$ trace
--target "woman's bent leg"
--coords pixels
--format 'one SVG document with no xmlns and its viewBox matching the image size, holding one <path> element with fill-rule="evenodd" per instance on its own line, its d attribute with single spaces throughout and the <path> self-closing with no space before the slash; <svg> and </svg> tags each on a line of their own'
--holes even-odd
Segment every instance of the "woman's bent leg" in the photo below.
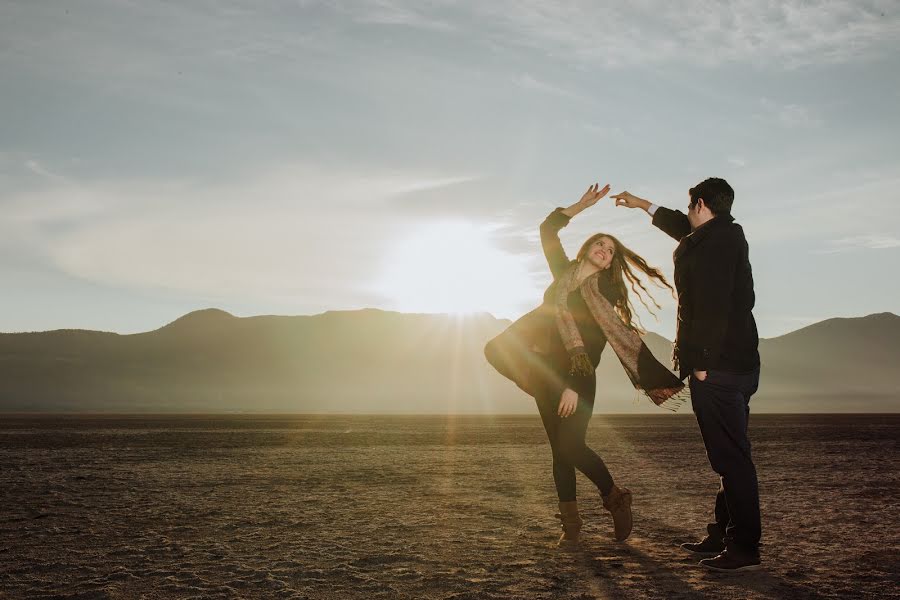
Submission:
<svg viewBox="0 0 900 600">
<path fill-rule="evenodd" d="M 593 405 L 582 396 L 579 400 L 575 413 L 561 421 L 557 432 L 559 449 L 562 455 L 570 461 L 595 484 L 603 497 L 603 506 L 612 514 L 614 526 L 614 538 L 618 541 L 623 541 L 628 538 L 632 530 L 633 522 L 631 507 L 632 496 L 630 491 L 615 485 L 609 472 L 602 459 L 585 444 L 586 429 L 592 415 Z"/>
<path fill-rule="evenodd" d="M 591 449 L 585 443 L 587 427 L 592 416 L 593 404 L 580 397 L 576 411 L 571 416 L 560 419 L 557 433 L 559 450 L 563 457 L 572 464 L 595 484 L 602 495 L 607 496 L 613 488 L 613 479 L 603 460 Z"/>
</svg>

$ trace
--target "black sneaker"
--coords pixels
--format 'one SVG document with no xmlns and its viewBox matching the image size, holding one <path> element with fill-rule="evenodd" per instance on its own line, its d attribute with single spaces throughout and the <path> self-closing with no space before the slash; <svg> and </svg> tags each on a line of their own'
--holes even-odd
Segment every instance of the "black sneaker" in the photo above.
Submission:
<svg viewBox="0 0 900 600">
<path fill-rule="evenodd" d="M 712 557 L 716 556 L 725 550 L 724 533 L 716 524 L 709 524 L 707 527 L 708 534 L 700 543 L 685 543 L 680 545 L 681 548 L 698 556 L 705 556 Z"/>
<path fill-rule="evenodd" d="M 713 570 L 730 572 L 745 571 L 753 571 L 761 568 L 761 562 L 758 552 L 749 552 L 737 550 L 731 546 L 714 558 L 707 558 L 700 561 L 700 565 Z"/>
</svg>

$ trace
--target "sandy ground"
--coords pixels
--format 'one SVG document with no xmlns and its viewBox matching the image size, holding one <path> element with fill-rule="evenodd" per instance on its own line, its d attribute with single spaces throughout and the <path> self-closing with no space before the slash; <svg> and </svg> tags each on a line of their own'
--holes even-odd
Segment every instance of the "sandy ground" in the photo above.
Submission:
<svg viewBox="0 0 900 600">
<path fill-rule="evenodd" d="M 549 451 L 538 417 L 455 418 L 397 417 L 0 417 L 0 598 L 390 598 L 492 599 L 497 598 L 900 598 L 900 416 L 752 416 L 751 433 L 761 484 L 764 537 L 762 573 L 721 575 L 706 571 L 677 547 L 703 533 L 718 482 L 709 470 L 692 415 L 594 418 L 588 441 L 604 457 L 617 480 L 634 491 L 636 524 L 633 537 L 621 545 L 610 539 L 611 522 L 590 482 L 579 475 L 579 492 L 586 523 L 584 548 L 569 555 L 552 547 L 558 535 Z"/>
</svg>

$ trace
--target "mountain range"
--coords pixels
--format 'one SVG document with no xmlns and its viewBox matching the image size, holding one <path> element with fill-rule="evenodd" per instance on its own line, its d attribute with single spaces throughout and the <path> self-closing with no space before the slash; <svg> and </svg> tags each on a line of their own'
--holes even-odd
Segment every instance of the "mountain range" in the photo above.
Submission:
<svg viewBox="0 0 900 600">
<path fill-rule="evenodd" d="M 182 412 L 385 413 L 513 413 L 534 411 L 533 401 L 490 368 L 482 353 L 483 344 L 510 324 L 485 313 L 467 316 L 408 314 L 377 310 L 333 311 L 311 316 L 260 316 L 240 318 L 215 308 L 190 313 L 157 330 L 131 335 L 81 330 L 0 334 L 0 412 L 153 413 Z M 900 316 L 889 312 L 862 317 L 829 319 L 778 337 L 761 340 L 762 376 L 760 389 L 752 402 L 753 412 L 898 412 L 900 406 Z M 661 412 L 634 391 L 611 349 L 605 352 L 599 368 L 596 413 Z M 651 332 L 644 339 L 663 364 L 669 364 L 671 341 Z"/>
</svg>

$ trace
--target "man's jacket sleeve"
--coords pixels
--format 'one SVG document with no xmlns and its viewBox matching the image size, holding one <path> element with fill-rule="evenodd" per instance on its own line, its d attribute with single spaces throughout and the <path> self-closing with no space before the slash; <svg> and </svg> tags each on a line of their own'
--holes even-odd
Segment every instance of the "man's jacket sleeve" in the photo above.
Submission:
<svg viewBox="0 0 900 600">
<path fill-rule="evenodd" d="M 687 216 L 682 212 L 658 206 L 652 220 L 652 224 L 660 229 L 671 237 L 678 241 L 692 232 Z"/>
</svg>

